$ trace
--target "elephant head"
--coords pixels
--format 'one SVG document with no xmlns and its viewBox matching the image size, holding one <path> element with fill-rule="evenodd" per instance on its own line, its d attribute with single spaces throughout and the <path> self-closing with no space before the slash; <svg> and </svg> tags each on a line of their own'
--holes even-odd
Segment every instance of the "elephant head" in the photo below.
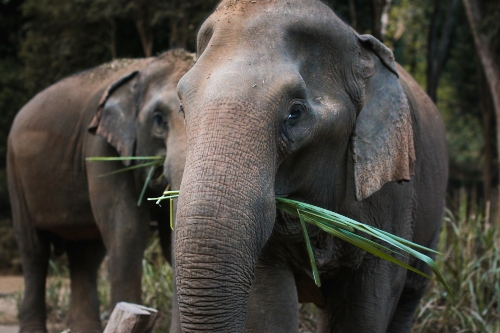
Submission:
<svg viewBox="0 0 500 333">
<path fill-rule="evenodd" d="M 166 156 L 163 171 L 163 177 L 156 177 L 156 182 L 152 182 L 153 186 L 158 185 L 158 190 L 164 190 L 168 178 L 172 187 L 179 188 L 184 165 L 185 147 L 185 134 L 183 118 L 179 113 L 179 101 L 176 91 L 176 84 L 182 76 L 194 63 L 194 56 L 184 51 L 177 50 L 167 52 L 151 60 L 147 66 L 139 71 L 134 71 L 122 77 L 110 85 L 104 92 L 100 100 L 97 113 L 89 127 L 90 132 L 96 133 L 106 139 L 117 151 L 120 156 Z M 141 178 L 145 179 L 147 170 L 143 169 Z M 123 163 L 128 166 L 132 163 L 128 160 Z"/>
<path fill-rule="evenodd" d="M 415 158 L 412 127 L 408 103 L 399 80 L 392 52 L 372 36 L 357 34 L 320 1 L 226 1 L 222 2 L 200 29 L 197 43 L 198 61 L 178 84 L 187 133 L 187 151 L 186 164 L 177 211 L 175 257 L 177 269 L 177 283 L 183 331 L 244 332 L 246 309 L 257 259 L 272 232 L 279 232 L 279 223 L 287 223 L 286 219 L 276 219 L 275 195 L 280 194 L 340 212 L 350 202 L 368 200 L 388 182 L 409 180 L 413 173 Z"/>
</svg>

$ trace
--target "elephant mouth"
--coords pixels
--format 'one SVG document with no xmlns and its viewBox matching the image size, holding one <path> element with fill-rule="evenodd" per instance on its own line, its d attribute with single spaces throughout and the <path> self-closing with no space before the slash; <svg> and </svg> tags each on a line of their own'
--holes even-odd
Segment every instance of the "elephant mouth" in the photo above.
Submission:
<svg viewBox="0 0 500 333">
<path fill-rule="evenodd" d="M 163 173 L 163 167 L 159 166 L 154 171 L 150 181 L 149 180 L 148 186 L 152 189 L 160 191 L 164 191 L 166 187 L 167 187 L 169 183 L 168 180 Z"/>
</svg>

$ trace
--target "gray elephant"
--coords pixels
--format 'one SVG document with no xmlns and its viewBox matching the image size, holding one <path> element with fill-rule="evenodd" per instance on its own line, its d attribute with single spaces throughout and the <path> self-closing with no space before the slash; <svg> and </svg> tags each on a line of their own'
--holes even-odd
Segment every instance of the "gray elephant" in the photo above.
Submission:
<svg viewBox="0 0 500 333">
<path fill-rule="evenodd" d="M 112 306 L 119 301 L 141 303 L 141 262 L 149 234 L 149 222 L 151 218 L 159 218 L 164 253 L 169 251 L 170 235 L 167 219 L 168 212 L 152 209 L 152 204 L 136 205 L 146 177 L 147 169 L 138 169 L 102 177 L 99 176 L 125 167 L 122 162 L 85 162 L 86 157 L 99 156 L 166 156 L 163 168 L 158 166 L 145 197 L 161 194 L 169 182 L 171 189 L 179 188 L 184 165 L 186 137 L 176 89 L 179 79 L 194 64 L 194 56 L 181 50 L 167 52 L 157 57 L 134 60 L 118 60 L 67 78 L 49 87 L 37 95 L 22 108 L 14 120 L 8 141 L 7 172 L 13 215 L 13 222 L 22 260 L 25 288 L 20 311 L 20 332 L 46 332 L 45 282 L 51 245 L 59 252 L 66 251 L 69 260 L 71 283 L 71 297 L 67 323 L 72 332 L 101 332 L 96 281 L 97 270 L 105 254 L 109 257 L 108 263 Z M 124 161 L 125 166 L 131 165 L 133 161 Z"/>
<path fill-rule="evenodd" d="M 314 302 L 319 308 L 318 332 L 410 332 L 414 311 L 428 283 L 426 279 L 313 228 L 308 228 L 322 284 L 319 289 L 314 283 L 299 219 L 276 210 L 275 195 L 284 196 L 328 209 L 434 249 L 439 235 L 447 178 L 447 155 L 443 123 L 435 106 L 408 73 L 395 63 L 392 52 L 372 36 L 357 34 L 319 0 L 234 1 L 224 0 L 205 22 L 198 33 L 198 61 L 178 84 L 187 135 L 186 165 L 180 191 L 175 232 L 176 279 L 182 332 L 298 332 L 297 302 Z M 420 270 L 431 272 L 421 261 L 402 259 Z"/>
</svg>

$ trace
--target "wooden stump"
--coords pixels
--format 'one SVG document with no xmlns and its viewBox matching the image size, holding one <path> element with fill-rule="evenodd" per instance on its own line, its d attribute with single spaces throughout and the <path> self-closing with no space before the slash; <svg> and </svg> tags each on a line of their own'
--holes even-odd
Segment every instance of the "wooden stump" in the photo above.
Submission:
<svg viewBox="0 0 500 333">
<path fill-rule="evenodd" d="M 141 305 L 123 302 L 118 302 L 113 311 L 106 327 L 103 333 L 151 333 L 157 317 L 157 310 L 150 308 Z"/>
</svg>

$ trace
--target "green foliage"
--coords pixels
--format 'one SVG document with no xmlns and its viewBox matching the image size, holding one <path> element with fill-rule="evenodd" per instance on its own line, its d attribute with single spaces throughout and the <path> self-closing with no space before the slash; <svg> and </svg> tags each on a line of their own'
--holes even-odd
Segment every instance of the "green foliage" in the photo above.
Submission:
<svg viewBox="0 0 500 333">
<path fill-rule="evenodd" d="M 145 256 L 143 260 L 143 276 L 142 280 L 143 298 L 143 304 L 149 307 L 156 308 L 159 312 L 159 318 L 155 327 L 155 332 L 165 332 L 170 326 L 171 309 L 172 305 L 173 279 L 172 269 L 168 264 L 162 254 L 158 236 L 156 233 L 145 252 Z"/>
<path fill-rule="evenodd" d="M 432 3 L 428 0 L 416 2 L 409 0 L 400 0 L 392 6 L 389 12 L 389 22 L 385 44 L 393 50 L 396 59 L 415 79 L 421 87 L 425 89 L 427 62 L 426 64 L 427 36 L 427 32 L 430 21 L 430 17 L 432 9 Z"/>
<path fill-rule="evenodd" d="M 63 322 L 67 315 L 69 308 L 70 295 L 69 272 L 68 266 L 64 264 L 64 259 L 60 259 L 56 260 L 52 259 L 49 262 L 49 271 L 46 286 L 46 293 L 47 315 L 48 320 L 52 322 Z"/>
<path fill-rule="evenodd" d="M 69 0 L 26 0 L 22 6 L 23 16 L 27 18 L 27 22 L 24 26 L 25 35 L 20 44 L 20 57 L 25 64 L 24 75 L 28 91 L 32 94 L 66 76 L 73 73 L 102 63 L 112 59 L 114 36 L 113 22 L 115 12 L 119 9 L 115 1 Z"/>
<path fill-rule="evenodd" d="M 483 13 L 484 17 L 482 29 L 488 36 L 493 47 L 493 54 L 497 56 L 497 61 L 500 61 L 500 41 L 498 37 L 500 34 L 500 2 L 496 0 L 483 0 Z"/>
<path fill-rule="evenodd" d="M 480 68 L 474 48 L 474 44 L 462 4 L 460 1 L 457 20 L 451 45 L 449 58 L 438 89 L 438 107 L 443 117 L 446 129 L 450 160 L 450 183 L 458 187 L 463 185 L 474 186 L 481 182 L 482 168 L 484 164 L 484 139 L 482 129 L 483 125 L 481 112 L 479 108 L 479 100 L 478 93 Z"/>
</svg>

